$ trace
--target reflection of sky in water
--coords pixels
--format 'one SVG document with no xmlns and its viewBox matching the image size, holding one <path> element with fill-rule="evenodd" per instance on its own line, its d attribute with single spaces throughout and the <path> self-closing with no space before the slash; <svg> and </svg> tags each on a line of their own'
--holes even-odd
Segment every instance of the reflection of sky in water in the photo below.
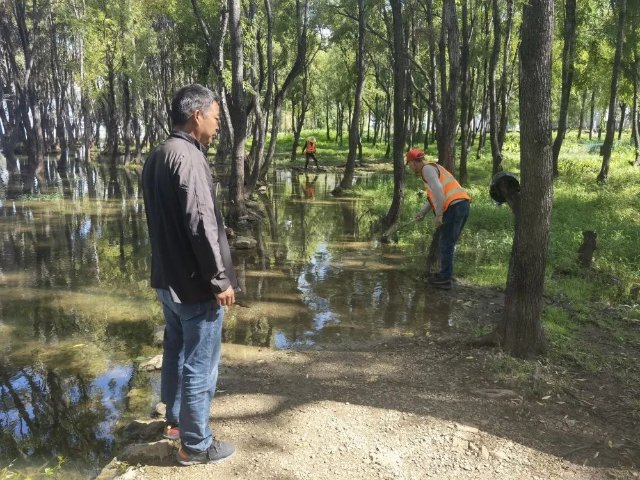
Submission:
<svg viewBox="0 0 640 480">
<path fill-rule="evenodd" d="M 128 390 L 128 384 L 134 369 L 131 365 L 117 365 L 96 378 L 90 385 L 89 390 L 90 399 L 98 398 L 106 412 L 104 419 L 96 426 L 95 434 L 96 438 L 110 440 L 113 435 L 113 430 L 122 410 L 122 406 Z M 18 408 L 11 408 L 0 412 L 0 423 L 3 429 L 11 428 L 15 438 L 24 438 L 30 435 L 27 420 L 36 421 L 32 401 L 35 395 L 46 397 L 47 401 L 51 400 L 49 396 L 48 386 L 42 374 L 26 368 L 24 372 L 9 379 L 9 384 L 16 393 L 23 404 L 27 419 L 23 418 Z M 70 403 L 77 404 L 81 398 L 80 391 L 76 385 L 66 385 L 65 390 Z M 1 390 L 3 398 L 10 398 L 7 388 L 3 386 Z M 37 392 L 34 392 L 32 387 L 36 387 Z M 31 377 L 31 385 L 27 375 Z"/>
<path fill-rule="evenodd" d="M 281 349 L 298 348 L 308 348 L 314 346 L 315 344 L 311 337 L 316 333 L 312 331 L 305 331 L 301 339 L 296 340 L 292 342 L 286 337 L 285 333 L 281 331 L 277 331 L 274 336 L 275 338 L 274 343 L 276 347 Z"/>
<path fill-rule="evenodd" d="M 24 409 L 27 418 L 25 419 L 17 408 L 4 411 L 0 411 L 0 424 L 4 430 L 11 428 L 13 429 L 13 436 L 18 437 L 23 437 L 29 435 L 29 429 L 26 422 L 34 419 L 34 410 L 30 400 L 30 396 L 20 394 L 30 389 L 29 382 L 25 374 L 20 374 L 9 379 L 9 385 L 21 399 L 24 405 Z M 0 389 L 3 400 L 3 407 L 11 397 L 11 403 L 13 403 L 9 390 L 3 385 Z M 25 372 L 34 376 L 34 381 L 39 384 L 39 376 L 26 368 Z"/>
<path fill-rule="evenodd" d="M 373 288 L 372 297 L 372 301 L 373 305 L 380 305 L 381 301 L 385 292 L 384 286 L 379 283 Z"/>
<path fill-rule="evenodd" d="M 90 216 L 86 215 L 80 226 L 79 231 L 79 236 L 82 238 L 86 238 L 89 234 L 90 233 L 92 224 Z"/>
<path fill-rule="evenodd" d="M 339 320 L 336 315 L 331 309 L 330 303 L 328 299 L 321 297 L 315 292 L 315 287 L 318 283 L 328 279 L 328 273 L 331 268 L 330 264 L 331 256 L 328 249 L 328 245 L 322 242 L 318 244 L 315 254 L 312 257 L 309 264 L 304 267 L 298 277 L 298 289 L 303 293 L 303 301 L 312 313 L 315 330 L 320 330 L 329 322 L 338 322 Z M 308 333 L 312 335 L 312 332 L 305 332 L 305 336 Z"/>
<path fill-rule="evenodd" d="M 122 408 L 121 404 L 126 395 L 126 390 L 134 368 L 130 365 L 120 365 L 113 368 L 97 378 L 92 384 L 92 391 L 102 391 L 101 399 L 107 413 L 104 419 L 96 428 L 96 437 L 100 439 L 111 439 L 113 428 L 117 421 Z"/>
</svg>

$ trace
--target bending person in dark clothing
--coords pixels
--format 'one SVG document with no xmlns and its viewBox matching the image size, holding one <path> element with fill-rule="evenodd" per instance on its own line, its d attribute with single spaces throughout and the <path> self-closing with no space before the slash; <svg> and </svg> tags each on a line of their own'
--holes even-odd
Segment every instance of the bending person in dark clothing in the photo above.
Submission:
<svg viewBox="0 0 640 480">
<path fill-rule="evenodd" d="M 428 283 L 436 288 L 445 289 L 451 289 L 453 273 L 453 260 L 456 243 L 463 229 L 469 215 L 471 198 L 449 171 L 435 162 L 425 161 L 424 151 L 417 149 L 410 149 L 406 155 L 406 162 L 413 172 L 421 178 L 424 184 L 427 201 L 423 209 L 415 216 L 416 220 L 422 220 L 431 209 L 435 215 L 436 226 L 440 228 L 440 253 L 441 271 L 428 278 Z"/>
</svg>

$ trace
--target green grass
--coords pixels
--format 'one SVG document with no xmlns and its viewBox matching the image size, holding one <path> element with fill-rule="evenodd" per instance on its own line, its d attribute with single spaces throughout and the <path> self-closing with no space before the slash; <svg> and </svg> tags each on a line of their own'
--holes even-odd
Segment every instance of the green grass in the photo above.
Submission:
<svg viewBox="0 0 640 480">
<path fill-rule="evenodd" d="M 554 183 L 554 199 L 545 285 L 548 306 L 544 313 L 544 323 L 551 350 L 562 355 L 566 354 L 586 368 L 596 368 L 588 345 L 580 339 L 588 328 L 595 328 L 617 342 L 640 342 L 640 332 L 637 328 L 631 331 L 617 320 L 602 318 L 602 307 L 630 304 L 631 317 L 640 318 L 639 308 L 629 297 L 630 288 L 640 284 L 640 169 L 629 165 L 635 154 L 626 131 L 622 141 L 615 141 L 608 181 L 604 186 L 595 183 L 602 159 L 599 155 L 600 141 L 576 138 L 576 132 L 569 132 L 563 145 L 559 162 L 559 176 Z M 475 146 L 469 158 L 467 187 L 473 199 L 471 215 L 456 250 L 456 274 L 472 285 L 501 289 L 505 286 L 514 230 L 513 215 L 507 206 L 497 206 L 489 196 L 488 187 L 491 175 L 491 158 L 488 145 L 477 159 Z M 399 241 L 409 254 L 419 257 L 427 248 L 433 223 L 430 218 L 402 230 Z M 371 215 L 371 222 L 387 213 L 393 193 L 393 185 L 391 181 L 372 188 L 357 189 L 358 194 L 366 198 L 366 208 Z M 407 169 L 405 199 L 401 215 L 401 222 L 410 221 L 424 202 L 422 182 Z M 342 148 L 334 142 L 327 142 L 323 131 L 303 132 L 303 136 L 316 135 L 321 163 L 339 165 L 345 162 L 348 145 L 346 136 Z M 592 270 L 586 270 L 579 266 L 577 252 L 582 240 L 582 230 L 594 230 L 598 235 Z M 517 133 L 509 133 L 504 148 L 503 169 L 519 175 L 519 137 Z M 365 143 L 363 149 L 366 162 L 392 172 L 392 163 L 384 159 L 386 148 L 382 143 L 374 147 Z M 292 136 L 283 135 L 277 151 L 289 153 L 291 146 Z M 435 144 L 426 153 L 435 157 Z M 280 161 L 289 164 L 288 155 Z"/>
</svg>

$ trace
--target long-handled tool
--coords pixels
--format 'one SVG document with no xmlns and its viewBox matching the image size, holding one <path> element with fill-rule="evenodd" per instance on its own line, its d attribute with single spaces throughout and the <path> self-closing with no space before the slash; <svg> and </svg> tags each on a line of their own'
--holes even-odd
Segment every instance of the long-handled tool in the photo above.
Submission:
<svg viewBox="0 0 640 480">
<path fill-rule="evenodd" d="M 399 224 L 394 228 L 392 227 L 381 236 L 381 243 L 390 243 L 390 237 L 394 234 L 410 225 L 411 225 L 417 222 L 417 219 L 412 219 L 412 220 Z"/>
</svg>

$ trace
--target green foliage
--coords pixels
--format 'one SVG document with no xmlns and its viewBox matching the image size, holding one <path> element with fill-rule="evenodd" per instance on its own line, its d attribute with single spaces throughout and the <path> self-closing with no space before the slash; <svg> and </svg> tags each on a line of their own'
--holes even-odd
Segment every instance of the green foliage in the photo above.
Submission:
<svg viewBox="0 0 640 480">
<path fill-rule="evenodd" d="M 555 351 L 563 352 L 587 368 L 597 368 L 589 358 L 588 345 L 577 343 L 578 333 L 591 325 L 621 341 L 640 341 L 634 335 L 630 337 L 617 321 L 603 319 L 597 312 L 596 305 L 616 304 L 627 299 L 631 288 L 640 284 L 640 253 L 637 247 L 640 241 L 640 169 L 629 164 L 634 150 L 628 141 L 619 142 L 613 153 L 609 181 L 604 187 L 595 182 L 602 158 L 592 151 L 592 142 L 576 140 L 577 131 L 568 132 L 560 157 L 560 176 L 555 180 L 550 242 L 545 285 L 547 295 L 561 303 L 545 308 L 544 323 L 549 340 Z M 513 214 L 507 206 L 497 206 L 487 194 L 492 160 L 488 152 L 470 160 L 468 189 L 473 199 L 471 214 L 456 250 L 456 274 L 472 285 L 502 289 L 505 285 L 513 235 Z M 423 256 L 431 239 L 433 221 L 429 217 L 423 221 L 407 225 L 398 236 L 398 243 L 416 258 Z M 372 219 L 379 219 L 386 214 L 393 192 L 393 182 L 382 182 L 357 188 L 357 194 L 366 199 L 365 203 Z M 405 198 L 400 223 L 410 222 L 425 202 L 422 183 L 412 172 L 405 170 Z M 577 254 L 584 230 L 594 230 L 599 236 L 592 269 L 586 270 L 579 266 Z M 519 153 L 518 134 L 506 136 L 504 169 L 518 174 Z M 344 161 L 347 147 L 341 148 L 334 142 L 323 141 L 319 146 L 320 158 L 326 155 L 327 163 Z M 369 167 L 390 171 L 391 164 L 383 160 L 383 148 L 364 143 L 364 151 L 370 148 Z M 284 135 L 283 144 L 290 140 Z"/>
<path fill-rule="evenodd" d="M 56 479 L 65 477 L 67 475 L 62 470 L 63 465 L 67 462 L 63 455 L 57 455 L 56 460 L 57 464 L 52 467 L 44 466 L 46 467 L 40 467 L 37 471 L 29 472 L 13 470 L 13 463 L 11 463 L 7 466 L 0 468 L 0 480 L 30 480 L 38 478 L 54 478 Z"/>
</svg>

